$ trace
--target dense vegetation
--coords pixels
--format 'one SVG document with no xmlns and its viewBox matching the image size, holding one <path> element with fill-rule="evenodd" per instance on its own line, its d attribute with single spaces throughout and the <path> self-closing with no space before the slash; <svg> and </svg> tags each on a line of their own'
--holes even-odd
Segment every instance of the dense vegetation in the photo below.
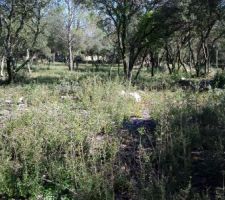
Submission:
<svg viewBox="0 0 225 200">
<path fill-rule="evenodd" d="M 225 62 L 225 2 L 220 0 L 113 0 L 0 0 L 0 54 L 1 60 L 0 95 L 0 199 L 118 199 L 131 199 L 206 200 L 225 199 L 225 74 L 224 70 Z"/>
</svg>

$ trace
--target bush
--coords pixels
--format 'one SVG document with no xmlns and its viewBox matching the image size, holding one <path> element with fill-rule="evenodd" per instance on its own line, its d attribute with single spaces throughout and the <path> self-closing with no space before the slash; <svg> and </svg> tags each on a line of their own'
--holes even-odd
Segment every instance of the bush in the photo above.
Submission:
<svg viewBox="0 0 225 200">
<path fill-rule="evenodd" d="M 213 87 L 216 88 L 224 89 L 225 87 L 225 72 L 221 73 L 217 73 L 214 78 L 212 82 Z"/>
<path fill-rule="evenodd" d="M 135 114 L 136 110 L 139 110 L 138 103 L 134 109 L 134 100 L 120 96 L 120 92 L 124 90 L 124 86 L 117 82 L 112 82 L 102 83 L 101 78 L 95 77 L 72 83 L 62 82 L 61 86 L 57 85 L 45 86 L 47 85 L 27 85 L 20 87 L 13 91 L 15 98 L 13 102 L 17 102 L 16 100 L 22 94 L 28 107 L 22 113 L 18 113 L 17 108 L 17 104 L 13 106 L 18 115 L 5 123 L 4 127 L 0 129 L 0 157 L 1 161 L 0 172 L 0 193 L 7 198 L 20 198 L 37 199 L 41 197 L 53 196 L 54 198 L 85 199 L 111 199 L 113 195 L 113 183 L 112 185 L 114 159 L 118 150 L 118 140 L 117 129 L 122 126 L 123 119 Z M 15 93 L 19 91 L 19 95 Z"/>
</svg>

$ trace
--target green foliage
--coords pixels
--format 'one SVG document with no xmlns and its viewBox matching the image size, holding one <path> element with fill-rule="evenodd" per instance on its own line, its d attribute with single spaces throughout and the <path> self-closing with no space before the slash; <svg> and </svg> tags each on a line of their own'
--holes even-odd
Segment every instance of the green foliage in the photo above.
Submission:
<svg viewBox="0 0 225 200">
<path fill-rule="evenodd" d="M 219 88 L 224 89 L 225 85 L 225 73 L 224 72 L 222 73 L 217 73 L 214 78 L 212 82 L 213 87 L 215 88 Z"/>
<path fill-rule="evenodd" d="M 102 199 L 111 198 L 113 194 L 113 187 L 110 180 L 104 177 L 108 176 L 112 178 L 113 173 L 112 168 L 115 156 L 118 150 L 117 129 L 121 124 L 125 116 L 130 116 L 134 112 L 132 100 L 125 101 L 120 95 L 120 91 L 124 89 L 124 86 L 117 82 L 113 82 L 103 83 L 99 77 L 93 77 L 80 81 L 68 82 L 64 80 L 58 85 L 55 84 L 51 86 L 34 84 L 21 86 L 17 86 L 17 89 L 9 88 L 13 93 L 16 102 L 22 94 L 29 108 L 15 118 L 6 122 L 4 128 L 0 129 L 1 141 L 0 143 L 2 164 L 0 168 L 0 193 L 9 197 L 23 197 L 35 199 L 39 196 L 46 196 L 51 195 L 55 198 L 62 198 L 66 197 L 70 198 L 87 199 Z"/>
<path fill-rule="evenodd" d="M 160 125 L 158 132 L 159 145 L 157 149 L 159 162 L 159 170 L 165 177 L 164 187 L 166 196 L 168 198 L 174 199 L 183 197 L 185 199 L 194 199 L 197 192 L 204 194 L 208 186 L 200 183 L 205 177 L 207 184 L 211 184 L 211 191 L 207 191 L 212 195 L 216 196 L 215 192 L 216 188 L 222 187 L 223 177 L 222 179 L 224 162 L 223 156 L 224 140 L 223 132 L 220 128 L 224 127 L 221 123 L 225 118 L 223 105 L 224 98 L 224 94 L 217 94 L 213 93 L 208 96 L 208 100 L 204 100 L 205 97 L 200 95 L 182 95 L 181 98 L 177 98 L 176 103 L 171 107 L 171 100 L 167 97 L 165 106 L 159 113 L 158 117 Z M 160 185 L 163 183 L 157 183 Z"/>
<path fill-rule="evenodd" d="M 6 198 L 22 198 L 35 199 L 39 198 L 82 199 L 115 199 L 115 197 L 125 197 L 133 199 L 202 199 L 206 198 L 215 193 L 219 197 L 224 197 L 221 191 L 224 161 L 223 152 L 225 144 L 224 129 L 225 112 L 224 107 L 224 90 L 211 90 L 205 93 L 193 93 L 181 90 L 171 91 L 164 88 L 158 90 L 147 90 L 141 92 L 143 99 L 141 103 L 135 103 L 132 99 L 121 96 L 121 91 L 126 90 L 125 86 L 116 79 L 112 79 L 102 76 L 106 72 L 97 72 L 90 75 L 88 71 L 83 71 L 76 73 L 63 71 L 62 66 L 50 66 L 50 71 L 43 67 L 35 70 L 31 77 L 20 80 L 17 84 L 0 88 L 1 117 L 6 118 L 0 129 L 0 157 L 1 161 L 0 172 L 0 194 Z M 142 127 L 129 131 L 124 126 L 124 122 L 129 121 L 130 116 L 142 116 L 143 109 L 148 109 L 150 116 L 158 123 L 155 132 Z M 173 77 L 155 77 L 155 84 L 161 84 L 159 80 L 167 81 L 166 85 L 172 84 L 181 78 L 177 75 Z M 25 107 L 21 110 L 17 109 L 22 96 Z M 15 113 L 12 117 L 5 115 L 9 108 Z M 204 184 L 199 184 L 199 176 L 204 178 Z M 136 89 L 130 86 L 130 92 Z M 9 98 L 11 103 L 4 103 Z M 213 188 L 207 191 L 208 187 Z"/>
</svg>

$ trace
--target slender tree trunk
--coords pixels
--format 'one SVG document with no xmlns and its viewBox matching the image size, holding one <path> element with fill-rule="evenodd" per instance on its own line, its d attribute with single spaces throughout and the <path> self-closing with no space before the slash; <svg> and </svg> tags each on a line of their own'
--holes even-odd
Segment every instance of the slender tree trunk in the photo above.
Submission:
<svg viewBox="0 0 225 200">
<path fill-rule="evenodd" d="M 30 60 L 30 66 L 33 67 L 34 60 L 36 57 L 34 54 Z M 32 70 L 31 71 L 32 73 Z"/>
<path fill-rule="evenodd" d="M 125 55 L 123 55 L 123 62 L 124 74 L 126 80 L 128 77 L 128 67 L 127 60 Z"/>
<path fill-rule="evenodd" d="M 55 63 L 55 53 L 53 53 L 52 56 L 52 61 L 54 65 Z"/>
<path fill-rule="evenodd" d="M 207 72 L 207 67 L 208 61 L 206 60 L 208 60 L 207 56 L 207 52 L 205 44 L 203 44 L 204 60 L 204 73 L 206 76 Z"/>
<path fill-rule="evenodd" d="M 204 57 L 204 61 L 205 67 L 204 72 L 205 76 L 209 71 L 210 64 L 209 53 L 208 45 L 204 43 L 203 44 L 203 49 Z"/>
<path fill-rule="evenodd" d="M 190 74 L 192 73 L 192 58 L 190 50 L 189 52 L 189 62 Z"/>
<path fill-rule="evenodd" d="M 220 50 L 216 49 L 216 67 L 218 70 L 219 65 L 218 67 L 218 59 L 219 51 Z"/>
<path fill-rule="evenodd" d="M 132 47 L 130 50 L 129 59 L 128 74 L 128 80 L 131 81 L 132 77 L 132 73 L 135 63 L 136 58 L 135 60 L 134 50 Z M 145 51 L 143 58 L 144 56 L 144 60 L 146 56 L 146 53 Z"/>
<path fill-rule="evenodd" d="M 151 71 L 151 75 L 153 78 L 154 75 L 155 65 L 156 64 L 152 65 Z"/>
<path fill-rule="evenodd" d="M 144 65 L 144 63 L 145 59 L 147 55 L 146 52 L 142 59 L 141 64 L 141 65 L 138 70 L 138 71 L 134 79 L 136 82 L 137 80 L 139 75 Z"/>
<path fill-rule="evenodd" d="M 29 73 L 31 74 L 31 64 L 29 60 L 30 60 L 30 52 L 28 48 L 27 51 L 26 60 L 28 61 L 27 65 Z"/>
<path fill-rule="evenodd" d="M 207 44 L 207 48 L 208 62 L 208 67 L 207 72 L 209 75 L 210 71 L 211 61 L 210 57 L 210 53 L 208 45 Z"/>
<path fill-rule="evenodd" d="M 178 60 L 179 66 L 180 64 L 183 68 L 185 72 L 186 74 L 187 72 L 187 70 L 184 63 L 183 62 L 181 58 L 181 53 L 179 51 Z"/>
<path fill-rule="evenodd" d="M 151 75 L 153 78 L 154 74 L 154 70 L 156 66 L 158 61 L 156 61 L 155 56 L 153 52 L 150 52 L 150 56 L 151 66 Z M 157 57 L 157 59 L 158 59 L 158 58 Z"/>
<path fill-rule="evenodd" d="M 6 64 L 7 64 L 6 67 L 7 65 L 7 70 L 8 78 L 7 82 L 10 83 L 13 81 L 13 77 L 12 64 L 12 57 L 7 57 Z"/>
<path fill-rule="evenodd" d="M 120 37 L 119 37 L 121 40 L 121 51 L 122 55 L 121 55 L 123 60 L 124 72 L 125 79 L 129 80 L 131 77 L 131 75 L 129 71 L 129 57 L 128 55 L 126 43 L 127 39 L 127 19 L 126 12 L 125 9 L 122 15 L 122 21 Z M 127 3 L 125 0 L 123 1 L 124 5 L 125 7 Z"/>
<path fill-rule="evenodd" d="M 166 45 L 166 50 L 165 48 L 166 52 L 166 59 L 167 67 L 169 71 L 169 74 L 172 74 L 173 72 L 172 68 L 170 66 L 170 61 L 171 61 L 169 53 L 168 45 Z"/>
<path fill-rule="evenodd" d="M 73 69 L 73 55 L 72 50 L 72 46 L 69 42 L 69 48 L 68 46 L 69 52 L 69 70 L 72 71 Z"/>
<path fill-rule="evenodd" d="M 69 61 L 68 66 L 69 64 L 69 70 L 72 71 L 74 66 L 73 59 L 72 42 L 72 29 L 74 17 L 73 8 L 72 10 L 73 6 L 72 4 L 74 3 L 70 0 L 66 0 L 65 3 L 66 1 L 68 13 L 67 26 L 67 40 Z"/>
<path fill-rule="evenodd" d="M 198 62 L 195 66 L 196 72 L 196 76 L 199 77 L 200 77 L 200 68 Z"/>
<path fill-rule="evenodd" d="M 4 66 L 5 60 L 5 56 L 2 57 L 1 65 L 1 69 L 0 76 L 3 77 L 4 75 Z"/>
<path fill-rule="evenodd" d="M 79 62 L 80 61 L 76 60 L 76 70 L 80 69 L 79 68 Z"/>
<path fill-rule="evenodd" d="M 119 77 L 120 74 L 120 62 L 119 55 L 116 61 L 117 63 L 117 71 Z"/>
<path fill-rule="evenodd" d="M 132 79 L 132 73 L 134 66 L 134 62 L 132 57 L 130 57 L 130 62 L 129 63 L 127 75 L 127 78 L 130 82 Z"/>
<path fill-rule="evenodd" d="M 149 56 L 149 54 L 146 59 L 146 68 L 147 72 L 149 72 L 151 67 L 151 62 Z"/>
</svg>

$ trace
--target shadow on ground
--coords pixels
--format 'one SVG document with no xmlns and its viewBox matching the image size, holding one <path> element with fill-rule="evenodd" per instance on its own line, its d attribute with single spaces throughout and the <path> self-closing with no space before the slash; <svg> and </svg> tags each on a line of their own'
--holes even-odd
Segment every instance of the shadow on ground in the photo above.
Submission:
<svg viewBox="0 0 225 200">
<path fill-rule="evenodd" d="M 205 105 L 201 110 L 195 110 L 195 108 L 172 108 L 169 114 L 170 118 L 167 123 L 167 127 L 164 127 L 164 135 L 159 138 L 158 132 L 161 128 L 161 124 L 153 120 L 133 117 L 123 122 L 123 127 L 119 133 L 120 144 L 121 144 L 118 154 L 114 171 L 115 175 L 115 183 L 114 187 L 117 200 L 134 199 L 195 199 L 206 199 L 206 197 L 211 200 L 220 199 L 224 199 L 225 195 L 224 189 L 225 177 L 225 155 L 224 151 L 225 147 L 225 124 L 224 126 L 225 115 L 224 104 L 225 100 L 221 97 L 221 102 L 214 105 Z M 182 118 L 180 117 L 182 112 Z"/>
</svg>

